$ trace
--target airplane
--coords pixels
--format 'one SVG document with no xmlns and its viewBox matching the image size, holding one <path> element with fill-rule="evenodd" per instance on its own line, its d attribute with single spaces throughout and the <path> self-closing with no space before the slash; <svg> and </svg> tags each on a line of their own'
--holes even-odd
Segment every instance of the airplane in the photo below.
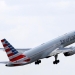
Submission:
<svg viewBox="0 0 75 75">
<path fill-rule="evenodd" d="M 4 48 L 4 50 L 6 53 L 9 59 L 9 61 L 4 62 L 0 62 L 1 63 L 6 64 L 7 67 L 11 67 L 20 66 L 28 64 L 35 62 L 36 65 L 39 65 L 41 63 L 41 59 L 46 58 L 48 58 L 54 56 L 55 60 L 54 59 L 53 64 L 57 64 L 61 61 L 58 60 L 58 54 L 63 53 L 65 57 L 66 56 L 70 56 L 74 54 L 75 54 L 75 47 L 71 47 L 67 48 L 66 46 L 67 46 L 75 42 L 75 32 L 73 31 L 74 32 L 67 33 L 63 35 L 52 40 L 42 44 L 34 48 L 25 49 L 21 49 L 25 52 L 19 52 L 17 48 L 16 50 L 6 39 L 2 39 L 1 42 Z"/>
</svg>

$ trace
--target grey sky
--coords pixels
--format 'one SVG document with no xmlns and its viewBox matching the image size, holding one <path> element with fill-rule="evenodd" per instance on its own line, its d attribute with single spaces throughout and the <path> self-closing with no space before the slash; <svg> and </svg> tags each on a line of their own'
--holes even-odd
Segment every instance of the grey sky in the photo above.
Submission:
<svg viewBox="0 0 75 75">
<path fill-rule="evenodd" d="M 73 31 L 75 30 L 75 1 L 73 0 L 40 0 L 7 0 L 0 0 L 0 39 L 6 38 L 15 48 L 32 48 L 41 44 L 42 43 L 46 42 L 55 38 L 68 32 Z M 52 63 L 54 60 L 53 56 L 52 58 L 42 60 L 42 63 L 38 66 L 37 67 L 34 63 L 20 67 L 16 67 L 10 68 L 3 66 L 5 65 L 0 64 L 0 75 L 19 75 L 57 75 L 66 75 L 64 74 L 71 75 L 75 75 L 75 69 L 74 71 L 75 63 L 75 56 L 67 57 L 66 58 L 62 55 L 64 54 L 60 54 L 59 56 L 60 62 L 58 65 L 53 65 Z M 6 52 L 0 51 L 0 61 L 7 61 L 8 59 L 5 53 Z M 2 47 L 1 43 L 0 42 L 0 47 Z M 74 46 L 75 46 L 75 44 L 71 45 Z"/>
</svg>

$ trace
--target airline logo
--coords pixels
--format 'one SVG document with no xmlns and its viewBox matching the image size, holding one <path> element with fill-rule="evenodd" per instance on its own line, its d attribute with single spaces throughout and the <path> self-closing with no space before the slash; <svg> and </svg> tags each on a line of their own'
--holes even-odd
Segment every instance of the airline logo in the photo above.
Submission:
<svg viewBox="0 0 75 75">
<path fill-rule="evenodd" d="M 6 52 L 8 57 L 11 62 L 15 62 L 23 59 L 25 62 L 29 62 L 31 60 L 29 58 L 25 58 L 27 57 L 21 53 L 18 52 L 6 39 L 5 39 L 1 40 L 1 41 Z"/>
</svg>

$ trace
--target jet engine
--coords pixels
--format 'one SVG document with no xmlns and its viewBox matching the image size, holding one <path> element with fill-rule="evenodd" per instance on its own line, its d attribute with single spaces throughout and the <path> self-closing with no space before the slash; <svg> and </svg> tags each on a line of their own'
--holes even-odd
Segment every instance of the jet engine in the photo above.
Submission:
<svg viewBox="0 0 75 75">
<path fill-rule="evenodd" d="M 63 55 L 65 56 L 70 56 L 74 54 L 75 54 L 75 50 L 72 51 L 63 53 L 65 54 Z"/>
</svg>

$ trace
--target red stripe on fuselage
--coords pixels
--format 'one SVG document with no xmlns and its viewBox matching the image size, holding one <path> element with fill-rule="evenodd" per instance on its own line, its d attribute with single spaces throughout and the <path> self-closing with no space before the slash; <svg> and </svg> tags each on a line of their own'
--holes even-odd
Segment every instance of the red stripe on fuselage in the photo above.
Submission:
<svg viewBox="0 0 75 75">
<path fill-rule="evenodd" d="M 29 58 L 25 60 L 25 62 L 29 62 L 30 60 L 30 58 Z"/>
<path fill-rule="evenodd" d="M 13 58 L 9 60 L 13 62 L 15 61 L 25 57 L 24 55 L 20 55 L 14 58 Z"/>
</svg>

